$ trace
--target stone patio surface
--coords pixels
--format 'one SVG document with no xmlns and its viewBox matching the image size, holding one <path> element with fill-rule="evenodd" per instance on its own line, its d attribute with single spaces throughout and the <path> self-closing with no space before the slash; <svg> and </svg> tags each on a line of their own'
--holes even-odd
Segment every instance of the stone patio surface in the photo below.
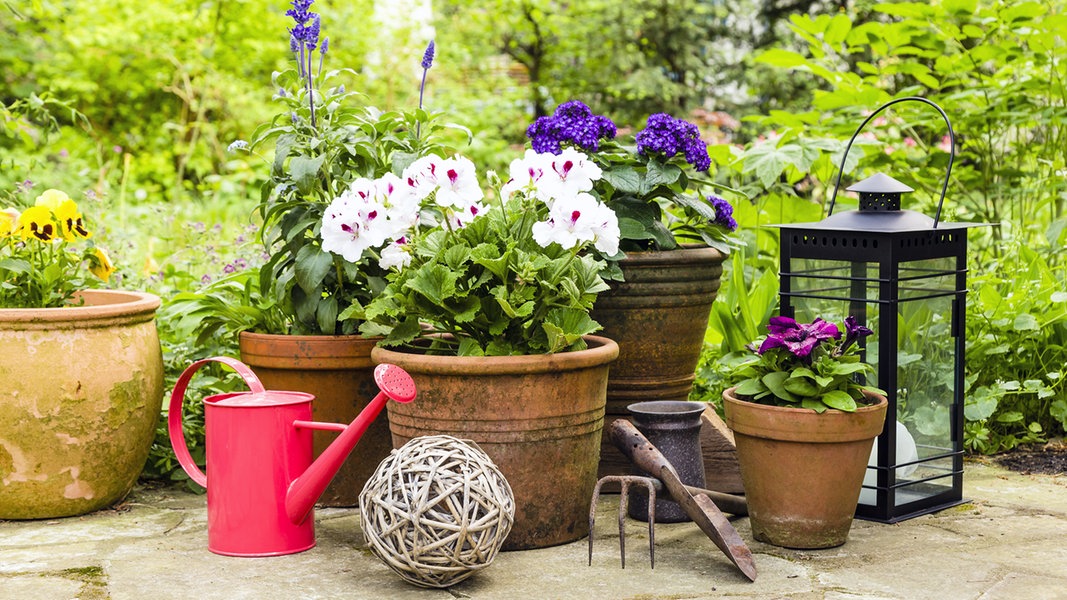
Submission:
<svg viewBox="0 0 1067 600">
<path fill-rule="evenodd" d="M 979 461 L 966 462 L 965 505 L 891 526 L 856 520 L 849 541 L 843 547 L 819 551 L 791 551 L 752 541 L 747 517 L 733 522 L 753 551 L 760 574 L 751 584 L 693 524 L 659 524 L 656 528 L 656 567 L 650 570 L 646 524 L 630 520 L 627 524 L 627 567 L 621 570 L 616 523 L 617 496 L 607 496 L 598 513 L 593 565 L 588 567 L 586 540 L 554 548 L 500 554 L 492 566 L 448 590 L 413 588 L 371 554 L 363 542 L 357 509 L 317 509 L 317 547 L 300 554 L 270 558 L 232 558 L 207 552 L 205 497 L 175 489 L 138 488 L 118 507 L 81 517 L 25 522 L 0 522 L 0 599 L 54 600 L 239 599 L 568 599 L 737 598 L 814 600 L 901 599 L 913 600 L 1020 599 L 1036 600 L 1067 598 L 1067 476 L 1021 475 Z"/>
</svg>

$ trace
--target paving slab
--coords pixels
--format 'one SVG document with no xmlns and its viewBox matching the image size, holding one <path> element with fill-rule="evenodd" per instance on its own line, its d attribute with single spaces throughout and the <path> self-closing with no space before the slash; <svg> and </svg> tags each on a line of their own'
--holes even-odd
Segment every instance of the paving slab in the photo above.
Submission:
<svg viewBox="0 0 1067 600">
<path fill-rule="evenodd" d="M 317 547 L 289 556 L 251 559 L 218 556 L 207 551 L 206 497 L 177 488 L 139 487 L 118 507 L 68 519 L 0 522 L 0 600 L 40 600 L 299 599 L 555 599 L 649 599 L 924 600 L 1067 599 L 1067 477 L 1015 474 L 984 461 L 968 459 L 964 473 L 966 504 L 892 525 L 855 521 L 848 543 L 838 548 L 814 551 L 788 550 L 752 541 L 747 517 L 732 521 L 753 552 L 759 573 L 756 582 L 749 582 L 694 525 L 687 523 L 656 525 L 655 569 L 650 567 L 646 524 L 631 520 L 626 521 L 627 568 L 621 569 L 616 518 L 617 496 L 606 496 L 598 511 L 592 566 L 587 565 L 587 540 L 551 548 L 500 554 L 492 566 L 447 590 L 424 589 L 407 584 L 373 556 L 362 539 L 357 509 L 317 508 L 316 513 Z"/>
</svg>

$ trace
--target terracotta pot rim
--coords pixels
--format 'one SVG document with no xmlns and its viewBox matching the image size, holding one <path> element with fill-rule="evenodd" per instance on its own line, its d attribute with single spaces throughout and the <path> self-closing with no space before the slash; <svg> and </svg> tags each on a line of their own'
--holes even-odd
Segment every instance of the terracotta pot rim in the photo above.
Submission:
<svg viewBox="0 0 1067 600">
<path fill-rule="evenodd" d="M 393 350 L 376 346 L 371 353 L 371 360 L 377 364 L 392 363 L 404 368 L 417 363 L 419 372 L 432 373 L 493 375 L 499 374 L 554 372 L 577 370 L 610 364 L 618 357 L 619 347 L 615 341 L 600 336 L 586 335 L 584 338 L 589 346 L 586 350 L 549 354 L 512 356 L 466 357 L 421 354 L 417 352 Z"/>
<path fill-rule="evenodd" d="M 144 316 L 144 320 L 150 319 L 161 305 L 161 299 L 154 294 L 136 291 L 98 289 L 75 292 L 76 297 L 85 298 L 85 305 L 79 306 L 44 308 L 0 308 L 0 323 L 49 324 L 88 321 L 118 317 L 126 318 Z"/>
<path fill-rule="evenodd" d="M 885 396 L 864 392 L 867 397 L 877 399 L 877 403 L 859 407 L 854 413 L 830 409 L 820 414 L 811 409 L 775 406 L 759 404 L 737 398 L 733 393 L 734 387 L 723 391 L 725 421 L 728 427 L 737 434 L 783 441 L 804 442 L 818 441 L 831 443 L 854 441 L 874 438 L 882 431 L 888 406 L 888 400 Z"/>
<path fill-rule="evenodd" d="M 846 415 L 876 411 L 884 404 L 888 404 L 888 399 L 882 395 L 865 391 L 863 392 L 866 397 L 876 399 L 874 404 L 860 405 L 855 412 L 851 413 L 834 409 L 828 409 L 823 413 L 816 413 L 813 409 L 760 404 L 739 398 L 734 392 L 737 386 L 733 386 L 723 391 L 724 401 L 749 406 L 753 405 L 772 412 L 803 414 L 817 414 L 823 417 L 830 415 Z"/>
<path fill-rule="evenodd" d="M 242 331 L 239 335 L 240 338 L 247 338 L 251 340 L 264 340 L 280 338 L 285 338 L 294 341 L 311 341 L 322 342 L 335 341 L 340 342 L 363 341 L 372 341 L 375 343 L 385 338 L 382 336 L 373 336 L 369 337 L 358 334 L 334 335 L 304 335 L 284 334 L 268 333 L 249 331 Z"/>
</svg>

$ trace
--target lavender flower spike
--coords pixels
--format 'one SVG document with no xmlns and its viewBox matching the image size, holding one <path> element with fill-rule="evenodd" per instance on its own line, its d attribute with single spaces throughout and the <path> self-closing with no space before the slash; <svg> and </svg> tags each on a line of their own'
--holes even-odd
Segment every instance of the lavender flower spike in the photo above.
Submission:
<svg viewBox="0 0 1067 600">
<path fill-rule="evenodd" d="M 431 39 L 426 48 L 421 64 L 423 71 L 419 92 L 419 103 L 418 108 L 421 110 L 423 106 L 424 93 L 426 82 L 427 73 L 433 62 L 435 53 L 435 42 Z M 416 137 L 421 136 L 421 121 L 416 123 Z"/>
<path fill-rule="evenodd" d="M 424 54 L 421 64 L 421 67 L 425 70 L 431 68 L 434 59 L 435 53 L 435 42 L 431 39 L 426 48 Z"/>
</svg>

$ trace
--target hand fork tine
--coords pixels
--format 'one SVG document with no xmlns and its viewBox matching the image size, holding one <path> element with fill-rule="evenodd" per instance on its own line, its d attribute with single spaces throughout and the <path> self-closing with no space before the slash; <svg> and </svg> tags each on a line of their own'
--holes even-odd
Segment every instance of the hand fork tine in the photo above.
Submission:
<svg viewBox="0 0 1067 600">
<path fill-rule="evenodd" d="M 602 485 L 606 483 L 619 482 L 621 495 L 618 516 L 621 561 L 623 570 L 625 567 L 625 520 L 627 513 L 629 494 L 629 487 L 631 483 L 642 485 L 647 489 L 649 494 L 648 511 L 648 522 L 650 546 L 650 556 L 651 568 L 654 568 L 654 533 L 656 490 L 654 478 L 635 476 L 604 476 L 598 481 L 593 491 L 589 520 L 588 564 L 591 566 L 593 547 L 594 529 L 596 510 Z"/>
</svg>

